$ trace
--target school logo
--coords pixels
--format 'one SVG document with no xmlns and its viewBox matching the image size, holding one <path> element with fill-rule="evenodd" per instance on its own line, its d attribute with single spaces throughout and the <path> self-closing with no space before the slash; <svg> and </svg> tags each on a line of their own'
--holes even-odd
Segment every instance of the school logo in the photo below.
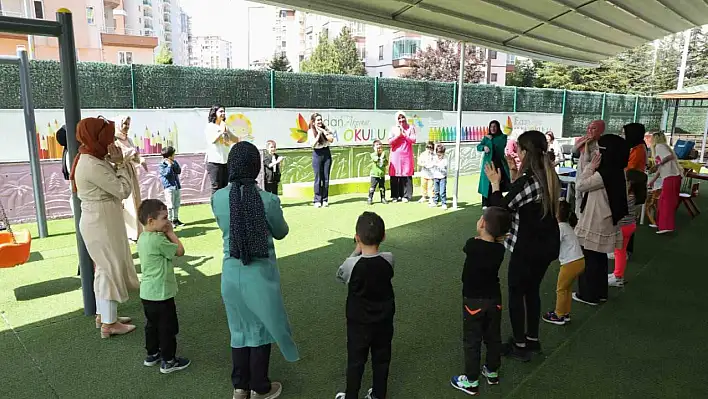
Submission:
<svg viewBox="0 0 708 399">
<path fill-rule="evenodd" d="M 226 122 L 233 134 L 237 136 L 239 140 L 243 140 L 253 142 L 254 139 L 252 125 L 251 121 L 242 113 L 234 114 L 228 116 Z"/>
<path fill-rule="evenodd" d="M 308 125 L 304 117 L 299 113 L 296 119 L 296 128 L 290 128 L 291 133 L 290 137 L 298 143 L 304 143 L 307 141 L 308 131 Z"/>
</svg>

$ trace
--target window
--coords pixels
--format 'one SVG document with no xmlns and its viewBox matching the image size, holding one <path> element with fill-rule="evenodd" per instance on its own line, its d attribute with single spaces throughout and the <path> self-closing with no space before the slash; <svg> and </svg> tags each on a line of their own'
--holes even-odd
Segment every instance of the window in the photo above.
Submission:
<svg viewBox="0 0 708 399">
<path fill-rule="evenodd" d="M 364 61 L 366 57 L 366 48 L 364 47 L 357 47 L 357 53 L 361 61 Z"/>
<path fill-rule="evenodd" d="M 43 2 L 42 0 L 35 0 L 34 3 L 34 7 L 35 17 L 38 19 L 44 19 L 44 15 Z"/>
<path fill-rule="evenodd" d="M 286 47 L 286 41 L 282 41 L 281 43 L 281 47 Z"/>
<path fill-rule="evenodd" d="M 384 47 L 385 46 L 381 45 L 379 47 L 379 60 L 383 60 L 384 58 Z"/>
<path fill-rule="evenodd" d="M 329 36 L 328 32 L 328 28 L 324 28 L 322 31 L 322 35 L 326 38 L 330 37 Z"/>
<path fill-rule="evenodd" d="M 511 54 L 507 56 L 507 65 L 513 65 L 515 64 L 516 56 Z"/>
<path fill-rule="evenodd" d="M 304 59 L 304 56 L 305 55 L 301 54 L 299 56 L 299 60 L 301 63 Z"/>
<path fill-rule="evenodd" d="M 401 38 L 393 41 L 393 52 L 392 59 L 395 60 L 407 58 L 413 58 L 416 54 L 420 48 L 420 39 L 412 38 Z"/>
<path fill-rule="evenodd" d="M 379 77 L 383 77 L 383 72 L 379 72 Z"/>
<path fill-rule="evenodd" d="M 280 17 L 283 18 L 287 17 L 287 11 L 285 10 L 281 10 L 280 13 Z"/>
<path fill-rule="evenodd" d="M 94 13 L 94 7 L 88 6 L 90 7 L 86 7 L 86 14 L 87 22 L 89 25 L 93 25 L 95 24 Z"/>
<path fill-rule="evenodd" d="M 133 63 L 133 56 L 132 52 L 126 51 L 119 51 L 118 54 L 118 64 L 123 65 L 129 65 Z"/>
<path fill-rule="evenodd" d="M 497 51 L 493 50 L 489 50 L 489 58 L 492 59 L 497 59 Z"/>
<path fill-rule="evenodd" d="M 498 78 L 498 74 L 496 73 L 491 73 L 490 78 L 490 82 L 497 82 Z"/>
</svg>

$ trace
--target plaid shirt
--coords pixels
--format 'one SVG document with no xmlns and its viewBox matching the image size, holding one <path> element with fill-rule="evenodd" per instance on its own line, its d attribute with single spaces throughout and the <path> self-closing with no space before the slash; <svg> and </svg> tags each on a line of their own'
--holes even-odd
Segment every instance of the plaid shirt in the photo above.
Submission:
<svg viewBox="0 0 708 399">
<path fill-rule="evenodd" d="M 518 181 L 513 184 L 510 191 L 505 199 L 508 200 L 507 208 L 513 213 L 511 227 L 508 236 L 504 243 L 505 247 L 512 253 L 517 240 L 519 228 L 519 215 L 518 210 L 525 205 L 534 202 L 541 202 L 542 188 L 540 183 L 530 176 L 525 175 L 521 178 L 524 181 Z"/>
</svg>

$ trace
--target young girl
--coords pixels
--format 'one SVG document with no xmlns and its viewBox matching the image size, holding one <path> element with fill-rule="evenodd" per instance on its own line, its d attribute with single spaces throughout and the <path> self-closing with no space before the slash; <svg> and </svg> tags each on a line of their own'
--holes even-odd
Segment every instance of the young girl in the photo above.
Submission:
<svg viewBox="0 0 708 399">
<path fill-rule="evenodd" d="M 608 285 L 615 287 L 623 287 L 624 281 L 624 274 L 627 262 L 627 249 L 630 239 L 636 230 L 636 223 L 639 207 L 645 202 L 647 193 L 646 184 L 647 178 L 645 174 L 635 169 L 631 169 L 626 172 L 627 178 L 627 194 L 628 214 L 618 222 L 621 231 L 623 242 L 622 247 L 614 250 L 615 267 L 614 272 L 608 275 Z"/>
<path fill-rule="evenodd" d="M 655 174 L 648 186 L 652 186 L 659 178 L 663 179 L 661 193 L 658 200 L 658 206 L 656 220 L 658 229 L 657 234 L 661 234 L 672 232 L 675 228 L 675 213 L 679 205 L 679 200 L 681 181 L 681 170 L 674 152 L 668 144 L 665 135 L 661 132 L 653 133 L 652 140 L 652 155 L 655 165 L 652 169 Z"/>
<path fill-rule="evenodd" d="M 585 270 L 585 261 L 581 247 L 573 229 L 574 229 L 578 221 L 576 216 L 572 210 L 571 205 L 566 201 L 562 200 L 559 204 L 557 220 L 560 232 L 560 249 L 558 258 L 561 265 L 558 276 L 557 283 L 557 294 L 555 310 L 547 313 L 542 316 L 543 320 L 549 323 L 559 325 L 563 325 L 570 322 L 571 298 L 571 291 L 573 283 L 577 277 Z"/>
<path fill-rule="evenodd" d="M 275 140 L 268 140 L 266 143 L 266 153 L 263 157 L 264 177 L 264 190 L 278 196 L 278 188 L 281 177 L 281 164 L 284 158 L 279 156 L 276 152 L 277 146 Z"/>
<path fill-rule="evenodd" d="M 423 203 L 433 199 L 433 180 L 431 167 L 434 162 L 436 157 L 435 152 L 435 145 L 433 141 L 428 141 L 426 145 L 426 151 L 418 157 L 418 166 L 420 166 L 422 196 L 418 202 Z"/>
</svg>

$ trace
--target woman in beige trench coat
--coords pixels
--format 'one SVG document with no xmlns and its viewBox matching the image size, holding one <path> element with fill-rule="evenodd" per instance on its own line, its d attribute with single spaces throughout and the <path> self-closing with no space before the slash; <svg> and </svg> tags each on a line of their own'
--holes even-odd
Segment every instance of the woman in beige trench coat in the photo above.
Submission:
<svg viewBox="0 0 708 399">
<path fill-rule="evenodd" d="M 130 178 L 131 186 L 131 195 L 123 201 L 123 215 L 125 222 L 127 234 L 129 239 L 136 242 L 142 230 L 142 226 L 138 219 L 137 210 L 141 202 L 141 193 L 136 166 L 140 164 L 146 173 L 148 170 L 146 162 L 140 155 L 138 150 L 128 135 L 132 119 L 128 116 L 121 116 L 116 119 L 116 124 L 115 143 L 122 152 L 125 165 Z"/>
</svg>

